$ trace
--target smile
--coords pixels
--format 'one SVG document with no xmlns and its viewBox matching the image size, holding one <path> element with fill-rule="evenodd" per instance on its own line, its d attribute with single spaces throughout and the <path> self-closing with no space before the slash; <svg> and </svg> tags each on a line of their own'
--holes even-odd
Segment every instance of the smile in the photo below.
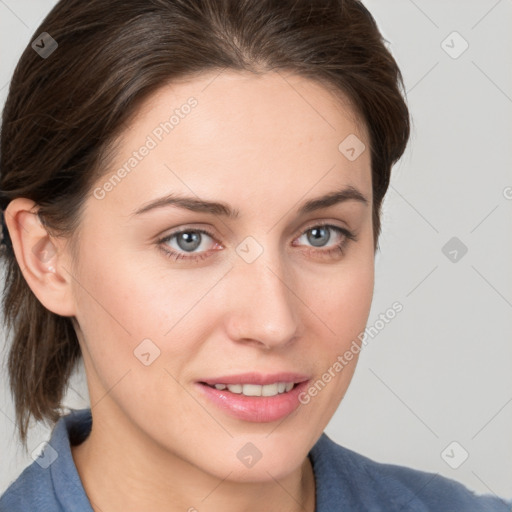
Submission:
<svg viewBox="0 0 512 512">
<path fill-rule="evenodd" d="M 291 391 L 296 384 L 293 382 L 278 382 L 264 385 L 252 384 L 223 384 L 207 385 L 218 390 L 223 390 L 227 389 L 230 393 L 241 394 L 252 397 L 265 396 L 263 397 L 273 396 Z"/>
</svg>

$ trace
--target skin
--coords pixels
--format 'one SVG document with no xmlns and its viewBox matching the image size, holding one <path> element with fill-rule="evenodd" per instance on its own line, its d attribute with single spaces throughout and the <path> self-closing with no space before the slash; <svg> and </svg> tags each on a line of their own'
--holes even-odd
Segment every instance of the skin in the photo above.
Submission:
<svg viewBox="0 0 512 512">
<path fill-rule="evenodd" d="M 109 172 L 96 185 L 101 186 L 146 140 L 149 133 L 192 95 L 199 103 L 103 200 L 88 196 L 79 231 L 79 259 L 72 258 L 67 239 L 50 237 L 35 215 L 36 205 L 23 197 L 9 203 L 7 221 L 16 255 L 28 284 L 45 307 L 59 315 L 74 317 L 83 355 L 93 415 L 92 433 L 81 445 L 72 447 L 72 454 L 85 489 L 96 511 L 300 511 L 315 511 L 315 480 L 308 454 L 341 402 L 355 370 L 357 355 L 309 402 L 281 421 L 258 423 L 243 421 L 225 413 L 199 393 L 194 383 L 202 378 L 253 371 L 264 373 L 298 371 L 317 381 L 365 328 L 370 310 L 374 283 L 371 164 L 369 149 L 351 162 L 337 149 L 340 142 L 353 133 L 369 147 L 368 134 L 347 103 L 317 83 L 295 75 L 271 72 L 259 76 L 229 71 L 206 74 L 162 88 L 144 102 L 123 137 Z M 134 210 L 172 191 L 227 203 L 241 213 L 237 220 L 168 206 L 135 216 Z M 199 261 L 167 258 L 161 246 L 191 256 L 178 243 L 178 237 L 159 245 L 158 240 L 183 228 L 210 230 L 215 236 L 202 235 L 201 245 L 191 253 L 208 255 Z M 352 200 L 298 217 L 297 209 L 305 201 L 350 185 L 359 190 L 369 201 L 368 205 Z M 358 241 L 349 241 L 343 253 L 326 253 L 344 238 L 333 229 L 324 245 L 314 246 L 308 230 L 324 222 L 355 232 Z M 146 367 L 134 355 L 135 348 L 147 337 L 160 349 L 160 356 Z M 236 247 L 250 235 L 264 250 L 251 264 L 238 255 Z M 249 441 L 259 449 L 263 457 L 249 469 L 235 455 Z M 50 249 L 50 260 L 31 249 Z"/>
</svg>

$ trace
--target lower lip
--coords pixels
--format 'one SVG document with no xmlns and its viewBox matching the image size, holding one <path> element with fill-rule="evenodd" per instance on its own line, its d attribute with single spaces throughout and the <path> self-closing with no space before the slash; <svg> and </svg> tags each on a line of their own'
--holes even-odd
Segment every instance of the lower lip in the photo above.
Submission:
<svg viewBox="0 0 512 512">
<path fill-rule="evenodd" d="M 205 384 L 197 383 L 202 392 L 215 404 L 223 410 L 240 419 L 251 422 L 270 422 L 279 420 L 287 416 L 297 409 L 300 405 L 299 396 L 302 391 L 307 387 L 308 381 L 304 381 L 295 386 L 293 389 L 287 392 L 268 397 L 261 396 L 251 397 L 240 394 L 233 393 L 227 390 L 218 390 Z"/>
</svg>

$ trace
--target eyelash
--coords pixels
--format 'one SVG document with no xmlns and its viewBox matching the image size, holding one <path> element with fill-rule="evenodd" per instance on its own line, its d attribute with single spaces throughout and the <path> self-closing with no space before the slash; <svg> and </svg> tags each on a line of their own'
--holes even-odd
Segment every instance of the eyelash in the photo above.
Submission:
<svg viewBox="0 0 512 512">
<path fill-rule="evenodd" d="M 182 259 L 192 261 L 199 261 L 209 256 L 209 252 L 205 251 L 198 253 L 180 253 L 168 248 L 167 242 L 179 234 L 191 232 L 205 234 L 215 240 L 214 235 L 205 229 L 193 228 L 188 229 L 183 229 L 170 234 L 163 238 L 157 241 L 158 246 L 163 252 L 165 256 L 176 261 Z M 330 257 L 336 253 L 344 256 L 346 247 L 351 241 L 357 241 L 357 236 L 352 232 L 344 228 L 334 225 L 326 223 L 312 225 L 305 229 L 299 236 L 300 236 L 315 228 L 330 228 L 339 234 L 345 235 L 343 240 L 329 250 L 316 250 L 312 249 L 306 250 L 308 254 L 313 253 L 319 253 L 323 257 Z"/>
</svg>

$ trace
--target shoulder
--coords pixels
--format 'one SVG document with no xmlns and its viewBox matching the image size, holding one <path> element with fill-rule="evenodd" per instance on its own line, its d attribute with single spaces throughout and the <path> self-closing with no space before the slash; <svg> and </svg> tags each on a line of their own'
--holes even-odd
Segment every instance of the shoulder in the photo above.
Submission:
<svg viewBox="0 0 512 512">
<path fill-rule="evenodd" d="M 327 510 L 336 503 L 342 503 L 347 507 L 364 510 L 425 512 L 429 511 L 444 512 L 458 511 L 471 512 L 510 512 L 512 508 L 512 501 L 508 502 L 496 496 L 486 495 L 477 495 L 458 482 L 435 473 L 426 472 L 402 466 L 377 462 L 336 443 L 323 433 L 310 453 L 315 474 L 318 479 L 317 485 L 318 499 L 326 504 L 323 509 L 319 507 L 319 511 Z"/>
<path fill-rule="evenodd" d="M 87 512 L 92 510 L 83 488 L 71 454 L 71 444 L 75 444 L 88 435 L 91 425 L 90 409 L 75 410 L 60 419 L 55 426 L 50 439 L 45 445 L 41 453 L 10 485 L 0 498 L 0 512 L 20 512 L 46 510 L 54 512 L 77 510 Z"/>
<path fill-rule="evenodd" d="M 43 510 L 62 511 L 52 490 L 53 487 L 51 479 L 50 472 L 45 470 L 35 462 L 28 466 L 8 488 L 0 498 L 0 512 L 18 512 L 30 510 Z"/>
</svg>

